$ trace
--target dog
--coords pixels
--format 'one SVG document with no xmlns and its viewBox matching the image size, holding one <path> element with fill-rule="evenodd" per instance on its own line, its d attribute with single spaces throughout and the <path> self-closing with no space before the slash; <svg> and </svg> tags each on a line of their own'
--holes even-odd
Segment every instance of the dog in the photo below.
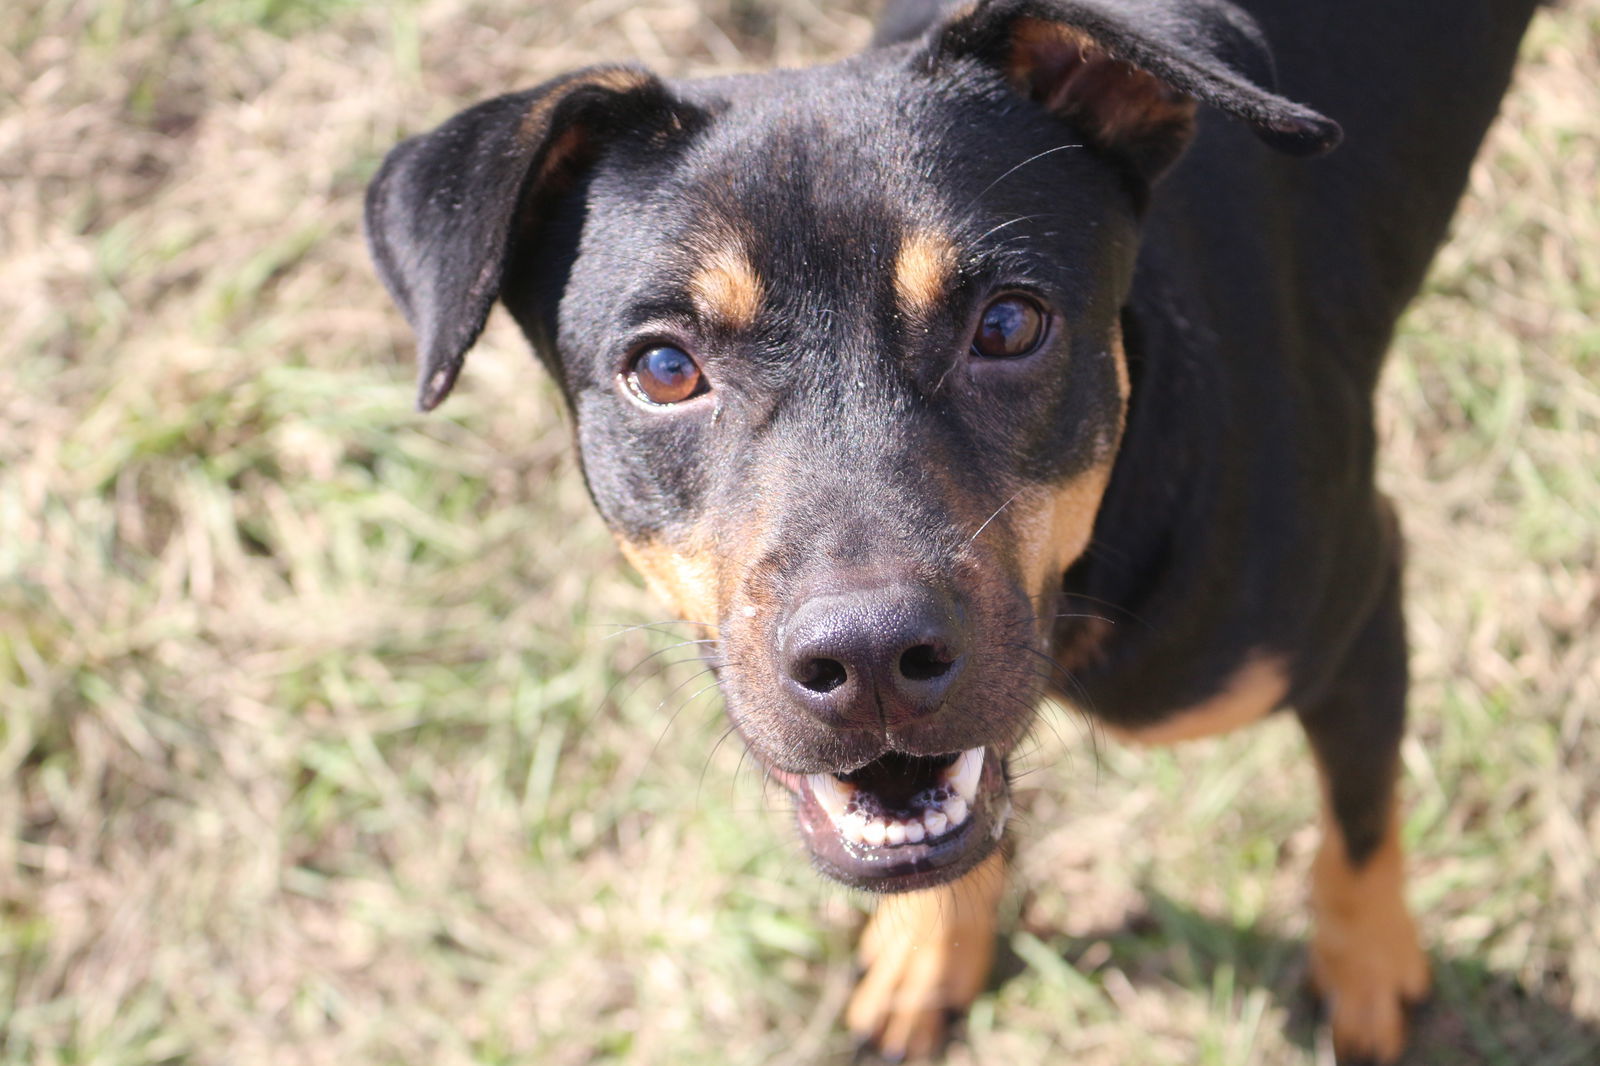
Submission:
<svg viewBox="0 0 1600 1066">
<path fill-rule="evenodd" d="M 1323 842 L 1313 864 L 1311 968 L 1341 1061 L 1393 1061 L 1404 1049 L 1407 1008 L 1427 995 L 1430 969 L 1405 899 L 1395 782 L 1408 682 L 1396 510 L 1374 487 L 1373 388 L 1397 318 L 1421 283 L 1509 77 L 1534 0 L 982 0 L 965 4 L 899 0 L 885 13 L 872 49 L 828 67 L 672 82 L 631 66 L 595 66 L 473 107 L 391 151 L 367 192 L 367 236 L 380 276 L 418 336 L 422 410 L 446 398 L 496 299 L 506 306 L 566 396 L 592 500 L 658 596 L 716 637 L 712 659 L 733 725 L 769 773 L 792 791 L 800 837 L 822 873 L 884 897 L 862 940 L 868 967 L 846 1013 L 851 1030 L 890 1057 L 932 1054 L 990 970 L 1010 808 L 1007 763 L 1047 693 L 1083 711 L 1109 735 L 1154 745 L 1213 735 L 1291 707 L 1308 736 L 1321 784 Z"/>
</svg>

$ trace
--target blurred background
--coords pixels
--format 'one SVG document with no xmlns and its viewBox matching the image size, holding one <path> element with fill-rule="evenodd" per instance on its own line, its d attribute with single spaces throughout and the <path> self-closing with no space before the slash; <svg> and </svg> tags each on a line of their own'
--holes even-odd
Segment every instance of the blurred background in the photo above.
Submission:
<svg viewBox="0 0 1600 1066">
<path fill-rule="evenodd" d="M 412 341 L 367 264 L 359 227 L 362 190 L 386 148 L 476 100 L 591 62 L 627 58 L 675 75 L 827 60 L 863 46 L 869 19 L 836 0 L 400 0 L 11 0 L 0 8 L 0 1063 L 798 1063 L 849 1061 L 836 1018 L 852 981 L 851 943 L 866 903 L 813 877 L 794 839 L 782 795 L 763 789 L 683 639 L 620 561 L 580 485 L 556 393 L 499 311 L 452 400 L 429 418 L 412 412 Z M 1405 750 L 1413 896 L 1437 964 L 1438 1001 L 1423 1021 L 1413 1063 L 1579 1064 L 1600 1054 L 1600 0 L 1569 0 L 1534 23 L 1518 80 L 1424 297 L 1408 317 L 1382 390 L 1383 485 L 1401 500 L 1410 536 L 1415 728 Z M 952 1062 L 1315 1064 L 1332 1058 L 1300 992 L 1316 784 L 1292 720 L 1170 753 L 1094 748 L 1081 722 L 1050 708 L 1022 762 L 1022 846 L 998 979 L 978 1004 Z"/>
</svg>

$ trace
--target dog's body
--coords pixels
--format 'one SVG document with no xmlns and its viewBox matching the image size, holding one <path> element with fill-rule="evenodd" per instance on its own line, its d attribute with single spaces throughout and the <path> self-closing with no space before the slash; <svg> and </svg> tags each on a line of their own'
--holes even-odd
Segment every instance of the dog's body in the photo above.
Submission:
<svg viewBox="0 0 1600 1066">
<path fill-rule="evenodd" d="M 847 883 L 893 894 L 863 944 L 873 964 L 849 1011 L 851 1027 L 892 1053 L 931 1049 L 947 1009 L 971 1002 L 987 970 L 1008 802 L 1003 766 L 1048 688 L 1129 739 L 1159 743 L 1221 731 L 1292 705 L 1307 730 L 1324 784 L 1325 840 L 1314 869 L 1313 975 L 1327 996 L 1341 1053 L 1392 1060 L 1403 1043 L 1403 1005 L 1425 994 L 1428 970 L 1403 901 L 1394 783 L 1406 688 L 1398 525 L 1373 483 L 1372 389 L 1396 319 L 1421 282 L 1506 83 L 1533 0 L 1398 4 L 1381 0 L 1249 0 L 1278 68 L 1248 16 L 1221 0 L 996 0 L 956 12 L 923 0 L 893 6 L 876 50 L 831 68 L 669 85 L 634 69 L 598 68 L 478 107 L 394 151 L 369 193 L 369 229 L 380 271 L 421 337 L 423 407 L 442 401 L 496 297 L 507 304 L 569 397 L 591 493 L 628 554 L 684 616 L 715 629 L 728 711 L 757 756 L 796 793 L 802 834 L 821 868 Z"/>
</svg>

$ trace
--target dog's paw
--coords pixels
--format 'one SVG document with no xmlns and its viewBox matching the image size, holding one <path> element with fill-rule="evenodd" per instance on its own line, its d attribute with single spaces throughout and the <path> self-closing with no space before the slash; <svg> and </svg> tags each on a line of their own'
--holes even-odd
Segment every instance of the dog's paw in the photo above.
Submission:
<svg viewBox="0 0 1600 1066">
<path fill-rule="evenodd" d="M 997 855 L 954 883 L 927 891 L 884 897 L 861 937 L 860 955 L 865 971 L 846 1010 L 846 1026 L 861 1043 L 889 1061 L 927 1059 L 943 1048 L 951 1020 L 965 1012 L 983 988 L 994 959 L 997 902 L 1003 885 L 1003 864 Z"/>
<path fill-rule="evenodd" d="M 1335 1053 L 1340 1063 L 1394 1063 L 1405 1049 L 1408 1008 L 1426 999 L 1430 985 L 1429 965 L 1404 898 L 1404 873 L 1397 812 L 1391 810 L 1388 826 L 1376 849 L 1359 865 L 1350 862 L 1342 836 L 1332 818 L 1312 868 L 1312 901 L 1316 924 L 1310 948 L 1310 982 L 1323 1001 L 1331 1029 Z"/>
<path fill-rule="evenodd" d="M 1338 1061 L 1342 1064 L 1395 1062 L 1406 1047 L 1408 1010 L 1426 1000 L 1430 987 L 1429 965 L 1408 915 L 1402 910 L 1398 915 L 1366 913 L 1340 918 L 1322 917 L 1310 950 L 1310 978 L 1314 989 L 1324 1003 Z"/>
<path fill-rule="evenodd" d="M 889 1061 L 927 1059 L 944 1047 L 950 1021 L 968 1008 L 986 981 L 993 954 L 993 926 L 986 930 L 946 931 L 921 944 L 894 937 L 870 962 L 847 1007 L 846 1022 L 853 1036 Z"/>
</svg>

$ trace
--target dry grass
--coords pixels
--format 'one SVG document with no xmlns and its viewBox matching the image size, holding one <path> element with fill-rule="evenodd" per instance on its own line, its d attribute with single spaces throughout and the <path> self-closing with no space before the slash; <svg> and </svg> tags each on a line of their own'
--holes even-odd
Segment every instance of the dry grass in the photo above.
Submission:
<svg viewBox="0 0 1600 1066">
<path fill-rule="evenodd" d="M 807 1063 L 846 1055 L 834 1018 L 848 987 L 855 901 L 815 883 L 782 815 L 722 733 L 719 709 L 664 633 L 621 628 L 655 616 L 589 510 L 550 388 L 497 320 L 455 400 L 426 420 L 410 413 L 409 340 L 365 264 L 358 228 L 360 189 L 388 145 L 470 101 L 593 60 L 632 57 L 676 73 L 836 56 L 864 41 L 868 25 L 835 0 L 433 1 L 369 7 L 298 0 L 13 1 L 0 9 L 0 922 L 0 1061 L 8 1063 Z M 1520 81 L 1426 297 L 1409 318 L 1384 391 L 1385 484 L 1404 500 L 1412 539 L 1417 728 L 1406 749 L 1418 899 L 1441 985 L 1415 1063 L 1586 1063 L 1600 1059 L 1600 479 L 1600 0 L 1574 0 L 1537 23 Z M 1034 752 L 1008 976 L 980 1001 L 956 1062 L 1304 1064 L 1329 1060 L 1296 995 L 1314 788 L 1290 723 L 1166 755 L 1109 750 L 1097 764 L 1073 722 Z"/>
</svg>

